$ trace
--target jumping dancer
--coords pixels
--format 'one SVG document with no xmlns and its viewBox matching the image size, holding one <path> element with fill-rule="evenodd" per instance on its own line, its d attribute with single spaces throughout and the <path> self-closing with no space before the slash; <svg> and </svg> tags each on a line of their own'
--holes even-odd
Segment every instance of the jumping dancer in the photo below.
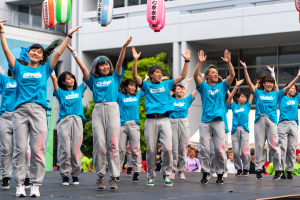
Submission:
<svg viewBox="0 0 300 200">
<path fill-rule="evenodd" d="M 48 104 L 46 100 L 47 88 L 47 81 L 71 38 L 73 33 L 82 27 L 71 28 L 68 33 L 68 35 L 58 50 L 57 50 L 49 61 L 45 63 L 47 58 L 44 54 L 44 49 L 40 44 L 35 44 L 31 46 L 28 53 L 29 61 L 28 66 L 21 65 L 15 58 L 8 47 L 5 36 L 4 29 L 2 22 L 7 20 L 0 20 L 0 28 L 1 44 L 10 68 L 18 86 L 16 90 L 15 105 L 13 113 L 13 132 L 15 136 L 14 142 L 13 161 L 13 170 L 14 178 L 17 183 L 16 190 L 16 197 L 22 197 L 26 196 L 25 190 L 23 185 L 26 174 L 27 167 L 26 162 L 26 150 L 28 142 L 28 135 L 30 139 L 31 156 L 30 163 L 30 177 L 32 182 L 30 196 L 36 197 L 40 197 L 39 186 L 43 180 L 45 172 L 45 141 L 47 134 L 47 128 L 46 109 L 48 108 Z"/>
<path fill-rule="evenodd" d="M 227 101 L 227 104 L 232 110 L 233 115 L 232 120 L 232 128 L 231 135 L 232 141 L 233 157 L 235 169 L 237 170 L 236 176 L 249 176 L 250 160 L 249 137 L 249 128 L 248 124 L 249 120 L 249 114 L 251 107 L 253 99 L 253 95 L 251 93 L 250 98 L 246 92 L 236 93 L 239 85 L 241 85 L 244 81 L 244 79 L 240 80 L 241 81 L 236 81 L 236 85 L 230 95 Z M 233 99 L 236 95 L 237 104 Z"/>
<path fill-rule="evenodd" d="M 203 173 L 203 177 L 201 180 L 201 184 L 207 184 L 210 170 L 209 164 L 210 160 L 210 150 L 211 140 L 213 140 L 214 148 L 215 152 L 216 172 L 218 177 L 216 183 L 219 184 L 223 184 L 223 175 L 225 167 L 225 126 L 224 122 L 225 112 L 224 104 L 225 100 L 225 95 L 229 88 L 235 76 L 235 72 L 231 63 L 231 53 L 226 50 L 224 52 L 224 58 L 222 58 L 228 65 L 229 75 L 226 79 L 219 84 L 217 84 L 218 80 L 218 70 L 216 66 L 210 65 L 205 71 L 205 75 L 207 79 L 208 83 L 204 83 L 198 75 L 200 71 L 202 65 L 206 58 L 202 49 L 198 54 L 199 61 L 197 66 L 194 72 L 194 78 L 196 85 L 201 97 L 202 103 L 202 117 L 201 122 L 199 127 L 200 139 L 200 152 L 201 172 Z"/>
<path fill-rule="evenodd" d="M 264 162 L 264 151 L 265 141 L 268 141 L 270 151 L 273 159 L 275 174 L 273 178 L 275 180 L 281 179 L 283 168 L 281 164 L 281 152 L 280 148 L 278 144 L 277 125 L 277 106 L 279 102 L 292 86 L 296 83 L 300 76 L 300 69 L 298 74 L 294 80 L 286 87 L 279 91 L 272 91 L 274 87 L 275 82 L 273 77 L 268 76 L 264 76 L 259 78 L 259 85 L 263 90 L 256 89 L 252 83 L 248 74 L 246 64 L 240 60 L 240 62 L 244 68 L 245 76 L 247 83 L 254 98 L 256 102 L 256 108 L 254 128 L 255 142 L 255 165 L 256 175 L 257 179 L 262 180 L 261 170 L 263 166 Z"/>
<path fill-rule="evenodd" d="M 173 162 L 172 153 L 172 132 L 169 115 L 174 110 L 173 100 L 170 94 L 170 90 L 181 81 L 186 78 L 190 56 L 190 50 L 186 50 L 185 54 L 181 54 L 185 60 L 184 67 L 180 76 L 173 79 L 161 82 L 163 70 L 161 66 L 157 65 L 153 65 L 149 67 L 148 72 L 151 82 L 144 81 L 137 75 L 137 63 L 141 53 L 136 52 L 135 48 L 132 48 L 133 56 L 134 58 L 132 71 L 132 75 L 145 95 L 146 118 L 145 127 L 145 133 L 144 131 L 147 147 L 147 151 L 146 156 L 148 172 L 147 173 L 148 178 L 147 185 L 150 186 L 154 186 L 155 169 L 158 139 L 160 139 L 162 150 L 162 166 L 161 171 L 165 181 L 166 186 L 172 186 L 173 184 L 169 177 L 172 173 L 172 166 Z"/>
<path fill-rule="evenodd" d="M 122 92 L 118 92 L 117 102 L 119 106 L 120 112 L 121 128 L 119 138 L 119 144 L 120 166 L 120 171 L 122 171 L 123 163 L 124 163 L 125 155 L 127 151 L 127 143 L 129 142 L 130 153 L 131 153 L 130 163 L 132 166 L 134 172 L 132 182 L 139 182 L 139 174 L 141 167 L 141 162 L 140 139 L 140 131 L 139 124 L 140 126 L 139 109 L 139 104 L 144 94 L 142 91 L 138 92 L 137 83 L 131 79 L 127 78 L 122 80 L 120 87 Z"/>
<path fill-rule="evenodd" d="M 294 85 L 288 90 L 287 94 L 283 97 L 279 103 L 280 109 L 280 114 L 278 126 L 279 145 L 281 149 L 281 163 L 282 167 L 286 165 L 287 177 L 282 169 L 282 176 L 291 179 L 293 178 L 292 173 L 294 170 L 296 159 L 296 149 L 298 141 L 298 127 L 299 123 L 298 116 L 298 107 L 300 100 L 300 95 L 295 96 L 298 86 Z"/>
<path fill-rule="evenodd" d="M 51 74 L 51 76 L 54 88 L 54 93 L 59 103 L 59 117 L 57 123 L 58 147 L 58 159 L 60 163 L 60 174 L 62 178 L 62 185 L 69 185 L 69 175 L 71 174 L 73 182 L 73 185 L 78 185 L 79 181 L 78 177 L 79 177 L 81 169 L 81 153 L 80 148 L 82 143 L 83 135 L 83 126 L 82 122 L 85 118 L 83 111 L 82 98 L 84 92 L 87 88 L 84 82 L 78 87 L 77 82 L 75 76 L 71 73 L 66 71 L 59 75 L 58 81 L 54 73 Z"/>
<path fill-rule="evenodd" d="M 118 144 L 120 128 L 120 118 L 119 107 L 117 103 L 118 89 L 124 74 L 124 69 L 121 67 L 125 56 L 126 48 L 130 43 L 132 39 L 131 36 L 123 46 L 115 68 L 115 70 L 110 60 L 104 56 L 100 56 L 95 59 L 92 65 L 91 71 L 89 72 L 73 48 L 69 48 L 75 57 L 76 61 L 83 73 L 85 82 L 93 93 L 93 99 L 96 104 L 93 111 L 92 118 L 93 144 L 93 161 L 98 178 L 96 184 L 98 189 L 105 189 L 105 184 L 104 177 L 106 173 L 106 158 L 108 161 L 108 173 L 110 177 L 110 189 L 118 189 L 117 179 L 120 175 L 120 165 Z M 105 147 L 107 147 L 107 154 L 106 156 Z"/>
<path fill-rule="evenodd" d="M 178 84 L 172 88 L 173 96 L 174 111 L 170 115 L 170 119 L 172 131 L 172 144 L 173 164 L 173 168 L 171 176 L 170 174 L 170 179 L 175 179 L 175 173 L 177 170 L 177 163 L 179 166 L 178 172 L 179 171 L 178 175 L 180 179 L 185 180 L 186 178 L 184 174 L 186 167 L 186 162 L 188 142 L 190 133 L 190 127 L 189 122 L 187 118 L 188 113 L 188 109 L 191 105 L 194 100 L 196 95 L 199 91 L 195 90 L 188 96 L 184 99 L 186 88 L 180 84 Z M 187 84 L 192 80 L 192 78 L 188 79 Z"/>
</svg>

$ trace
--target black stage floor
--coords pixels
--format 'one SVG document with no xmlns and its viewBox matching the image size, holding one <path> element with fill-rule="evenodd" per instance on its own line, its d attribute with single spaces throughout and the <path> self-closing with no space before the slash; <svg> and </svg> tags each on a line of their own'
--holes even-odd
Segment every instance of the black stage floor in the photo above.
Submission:
<svg viewBox="0 0 300 200">
<path fill-rule="evenodd" d="M 257 180 L 253 174 L 248 177 L 235 177 L 233 173 L 223 180 L 226 182 L 222 185 L 215 184 L 216 178 L 211 178 L 206 186 L 200 183 L 201 173 L 185 173 L 187 179 L 183 181 L 177 179 L 173 181 L 173 187 L 166 187 L 163 181 L 162 175 L 158 172 L 156 178 L 154 187 L 150 187 L 146 186 L 146 173 L 140 173 L 140 183 L 132 183 L 132 176 L 128 177 L 125 173 L 121 174 L 119 185 L 119 189 L 113 190 L 107 188 L 103 190 L 98 190 L 95 185 L 96 181 L 96 173 L 83 173 L 80 177 L 80 185 L 74 186 L 70 184 L 69 186 L 62 186 L 59 172 L 46 172 L 45 178 L 43 183 L 40 187 L 41 196 L 39 199 L 51 200 L 58 199 L 66 200 L 81 199 L 122 199 L 126 200 L 163 199 L 180 199 L 184 200 L 195 199 L 220 199 L 229 200 L 236 199 L 240 200 L 247 199 L 259 199 L 263 198 L 270 199 L 281 197 L 280 199 L 287 199 L 283 196 L 294 196 L 287 198 L 295 200 L 300 197 L 300 177 L 295 177 L 291 180 L 285 180 L 273 181 L 271 175 L 264 175 L 261 181 Z M 6 200 L 15 199 L 15 181 L 11 179 L 11 188 L 8 190 L 0 190 L 0 200 Z M 27 197 L 22 199 L 30 199 L 29 195 L 30 191 L 26 189 Z M 106 185 L 109 186 L 109 178 L 106 174 Z"/>
</svg>

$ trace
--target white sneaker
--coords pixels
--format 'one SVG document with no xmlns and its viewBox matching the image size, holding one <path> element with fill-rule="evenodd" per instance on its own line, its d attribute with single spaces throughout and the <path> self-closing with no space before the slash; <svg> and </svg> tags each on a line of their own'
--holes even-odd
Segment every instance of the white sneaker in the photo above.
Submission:
<svg viewBox="0 0 300 200">
<path fill-rule="evenodd" d="M 216 173 L 212 173 L 211 177 L 216 178 L 217 178 L 217 174 Z"/>
<path fill-rule="evenodd" d="M 179 174 L 178 172 L 178 176 L 179 176 L 181 180 L 185 180 L 186 178 L 184 174 L 184 172 L 180 172 Z"/>
<path fill-rule="evenodd" d="M 39 187 L 40 186 L 36 184 L 32 184 L 30 188 L 31 188 L 30 195 L 30 197 L 40 197 Z"/>
<path fill-rule="evenodd" d="M 173 180 L 175 179 L 175 172 L 171 172 L 173 173 L 168 177 Z"/>
<path fill-rule="evenodd" d="M 14 196 L 19 197 L 26 197 L 25 188 L 25 186 L 21 184 L 18 184 L 16 187 L 16 195 Z"/>
<path fill-rule="evenodd" d="M 226 171 L 223 175 L 223 178 L 227 178 L 227 173 Z"/>
</svg>

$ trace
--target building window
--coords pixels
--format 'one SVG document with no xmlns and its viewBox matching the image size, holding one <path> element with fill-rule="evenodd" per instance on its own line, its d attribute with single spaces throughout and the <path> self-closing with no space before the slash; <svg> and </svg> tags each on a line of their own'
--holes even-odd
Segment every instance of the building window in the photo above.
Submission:
<svg viewBox="0 0 300 200">
<path fill-rule="evenodd" d="M 124 7 L 125 5 L 124 0 L 114 0 L 114 8 Z"/>
</svg>

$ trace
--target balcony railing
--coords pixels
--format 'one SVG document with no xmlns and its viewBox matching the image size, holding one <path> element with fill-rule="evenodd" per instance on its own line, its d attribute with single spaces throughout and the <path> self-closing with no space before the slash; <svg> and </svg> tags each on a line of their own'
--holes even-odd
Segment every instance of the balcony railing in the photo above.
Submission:
<svg viewBox="0 0 300 200">
<path fill-rule="evenodd" d="M 67 24 L 63 26 L 58 24 L 53 28 L 50 28 L 46 26 L 43 22 L 43 17 L 39 16 L 32 15 L 24 13 L 12 11 L 8 10 L 0 9 L 0 19 L 8 19 L 8 20 L 5 24 L 13 26 L 25 28 L 32 29 L 40 31 L 53 33 L 60 34 L 66 34 L 68 29 L 68 25 Z"/>
</svg>

